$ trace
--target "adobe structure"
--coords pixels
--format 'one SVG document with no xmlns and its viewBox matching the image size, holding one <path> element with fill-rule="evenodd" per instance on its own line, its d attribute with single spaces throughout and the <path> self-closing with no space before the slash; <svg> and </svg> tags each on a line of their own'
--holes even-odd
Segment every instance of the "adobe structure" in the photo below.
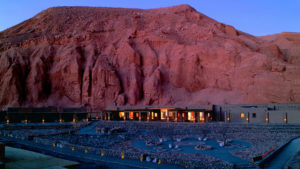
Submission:
<svg viewBox="0 0 300 169">
<path fill-rule="evenodd" d="M 2 111 L 1 116 L 1 121 L 8 123 L 11 122 L 21 122 L 25 123 L 30 122 L 57 122 L 85 120 L 86 121 L 95 119 L 98 120 L 131 121 L 155 121 L 178 122 L 196 122 L 200 123 L 209 122 L 220 122 L 255 123 L 300 123 L 300 104 L 255 104 L 251 105 L 247 104 L 248 105 L 204 105 L 182 106 L 177 105 L 163 106 L 109 106 L 103 110 L 96 110 L 84 108 L 58 108 L 54 107 L 40 108 L 24 108 L 12 107 Z"/>
</svg>

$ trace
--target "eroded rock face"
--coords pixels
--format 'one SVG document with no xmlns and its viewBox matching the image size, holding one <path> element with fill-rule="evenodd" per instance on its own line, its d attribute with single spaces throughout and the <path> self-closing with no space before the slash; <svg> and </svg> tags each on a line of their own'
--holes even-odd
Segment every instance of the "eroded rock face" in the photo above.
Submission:
<svg viewBox="0 0 300 169">
<path fill-rule="evenodd" d="M 286 33 L 263 37 L 255 37 L 239 31 L 231 26 L 222 24 L 196 11 L 192 7 L 185 5 L 149 10 L 104 8 L 74 7 L 63 7 L 51 8 L 22 23 L 0 33 L 0 106 L 89 106 L 100 108 L 116 103 L 120 105 L 129 105 L 145 104 L 156 105 L 179 104 L 240 104 L 293 103 L 300 102 L 300 53 L 299 49 L 300 41 L 299 34 Z"/>
</svg>

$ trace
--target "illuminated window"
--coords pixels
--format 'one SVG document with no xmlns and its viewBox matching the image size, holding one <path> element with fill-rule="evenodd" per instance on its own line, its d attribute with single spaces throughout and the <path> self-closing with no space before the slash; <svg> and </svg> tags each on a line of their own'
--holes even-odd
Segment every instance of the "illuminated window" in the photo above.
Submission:
<svg viewBox="0 0 300 169">
<path fill-rule="evenodd" d="M 241 117 L 242 119 L 245 118 L 245 113 L 241 113 Z"/>
<path fill-rule="evenodd" d="M 194 112 L 188 112 L 188 120 L 190 121 L 194 121 L 195 120 L 194 116 Z"/>
<path fill-rule="evenodd" d="M 133 117 L 133 112 L 129 112 L 129 119 L 131 119 L 132 121 Z"/>
<path fill-rule="evenodd" d="M 168 109 L 161 109 L 161 119 L 166 119 L 167 117 Z"/>
<path fill-rule="evenodd" d="M 138 118 L 139 117 L 139 113 L 136 113 L 136 117 Z"/>
<path fill-rule="evenodd" d="M 200 116 L 199 119 L 200 121 L 204 121 L 205 120 L 204 117 L 204 112 L 200 112 Z"/>
<path fill-rule="evenodd" d="M 157 113 L 155 113 L 154 116 L 157 117 Z"/>
<path fill-rule="evenodd" d="M 125 113 L 123 112 L 119 112 L 119 116 L 120 118 L 124 118 L 125 117 Z"/>
</svg>

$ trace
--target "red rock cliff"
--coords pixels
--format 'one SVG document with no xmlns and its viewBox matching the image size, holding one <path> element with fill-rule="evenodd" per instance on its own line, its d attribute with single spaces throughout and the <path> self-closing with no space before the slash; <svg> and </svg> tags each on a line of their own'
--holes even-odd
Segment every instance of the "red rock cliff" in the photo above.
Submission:
<svg viewBox="0 0 300 169">
<path fill-rule="evenodd" d="M 196 11 L 192 7 L 184 5 L 165 8 L 148 10 L 82 7 L 61 7 L 51 8 L 40 13 L 34 17 L 0 33 L 0 106 L 86 106 L 101 107 L 112 105 L 114 101 L 119 105 L 128 105 L 145 104 L 155 105 L 178 104 L 229 104 L 291 103 L 300 102 L 300 34 L 292 33 L 286 33 L 263 37 L 255 37 L 239 31 L 231 26 L 220 23 Z"/>
</svg>

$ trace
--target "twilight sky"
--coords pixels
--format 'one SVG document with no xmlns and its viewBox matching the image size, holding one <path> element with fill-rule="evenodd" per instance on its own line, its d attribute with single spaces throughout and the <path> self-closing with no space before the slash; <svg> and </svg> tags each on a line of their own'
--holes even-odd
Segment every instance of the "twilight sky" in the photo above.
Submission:
<svg viewBox="0 0 300 169">
<path fill-rule="evenodd" d="M 41 11 L 50 7 L 59 6 L 92 6 L 113 7 L 136 8 L 140 8 L 144 9 L 164 7 L 182 4 L 188 4 L 195 8 L 198 11 L 220 22 L 233 26 L 237 29 L 256 36 L 272 34 L 283 32 L 300 32 L 300 24 L 299 20 L 300 16 L 300 0 L 148 0 L 150 1 L 142 0 L 0 0 L 0 32 L 23 21 L 32 17 Z"/>
</svg>

